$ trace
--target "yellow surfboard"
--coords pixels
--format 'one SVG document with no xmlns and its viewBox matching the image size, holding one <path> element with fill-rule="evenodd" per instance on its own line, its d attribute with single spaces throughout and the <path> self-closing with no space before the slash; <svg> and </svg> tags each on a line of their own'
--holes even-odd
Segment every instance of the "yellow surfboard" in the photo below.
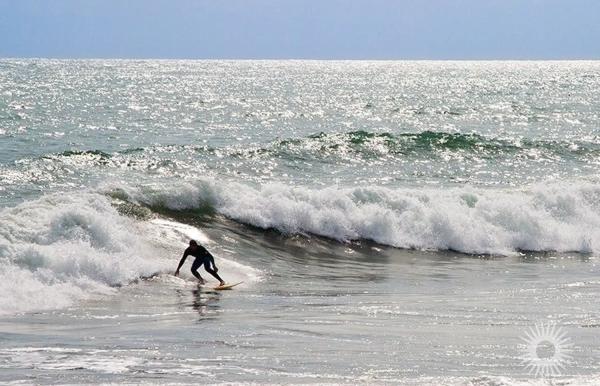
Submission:
<svg viewBox="0 0 600 386">
<path fill-rule="evenodd" d="M 229 290 L 238 285 L 244 282 L 242 281 L 240 282 L 231 284 L 229 283 L 212 288 L 215 290 Z"/>
</svg>

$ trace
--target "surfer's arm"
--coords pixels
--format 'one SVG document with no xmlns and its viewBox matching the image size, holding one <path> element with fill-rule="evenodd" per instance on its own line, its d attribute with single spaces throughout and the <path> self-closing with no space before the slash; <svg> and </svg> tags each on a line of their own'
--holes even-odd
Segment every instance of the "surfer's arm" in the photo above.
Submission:
<svg viewBox="0 0 600 386">
<path fill-rule="evenodd" d="M 180 269 L 184 263 L 187 258 L 188 254 L 187 250 L 186 250 L 183 255 L 175 272 L 175 276 L 177 276 L 179 273 Z"/>
</svg>

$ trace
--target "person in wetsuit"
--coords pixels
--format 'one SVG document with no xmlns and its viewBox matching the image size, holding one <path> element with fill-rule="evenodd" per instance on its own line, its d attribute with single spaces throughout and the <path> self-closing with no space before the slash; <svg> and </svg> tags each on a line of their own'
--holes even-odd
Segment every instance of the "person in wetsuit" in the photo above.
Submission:
<svg viewBox="0 0 600 386">
<path fill-rule="evenodd" d="M 204 247 L 200 245 L 194 240 L 190 240 L 189 247 L 185 250 L 183 255 L 175 272 L 175 276 L 178 276 L 180 269 L 189 255 L 196 257 L 191 268 L 192 274 L 199 280 L 201 284 L 206 284 L 205 280 L 201 277 L 197 270 L 202 265 L 204 265 L 205 270 L 220 281 L 220 285 L 224 285 L 226 284 L 217 273 L 218 269 L 215 264 L 214 258 Z"/>
</svg>

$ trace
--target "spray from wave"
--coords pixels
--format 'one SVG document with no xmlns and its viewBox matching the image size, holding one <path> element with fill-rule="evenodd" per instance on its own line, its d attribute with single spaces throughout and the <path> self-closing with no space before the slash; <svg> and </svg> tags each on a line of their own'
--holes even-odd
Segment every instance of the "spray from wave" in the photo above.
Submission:
<svg viewBox="0 0 600 386">
<path fill-rule="evenodd" d="M 207 180 L 196 182 L 165 186 L 159 185 L 136 188 L 123 187 L 108 189 L 113 195 L 161 210 L 189 211 L 194 210 L 213 211 L 240 222 L 266 229 L 274 229 L 287 234 L 313 234 L 343 241 L 365 239 L 400 248 L 451 250 L 473 254 L 495 254 L 508 255 L 520 251 L 600 252 L 600 185 L 592 183 L 541 185 L 518 190 L 490 190 L 469 188 L 437 189 L 391 189 L 380 187 L 311 189 L 274 184 L 255 187 L 237 183 L 223 183 Z"/>
<path fill-rule="evenodd" d="M 138 236 L 147 233 L 143 228 L 143 224 L 118 214 L 107 198 L 99 194 L 82 193 L 67 195 L 49 195 L 33 201 L 25 202 L 16 207 L 0 211 L 0 314 L 59 308 L 67 306 L 78 300 L 114 292 L 114 287 L 128 283 L 138 278 L 151 275 L 167 269 L 165 262 L 157 259 L 156 246 L 148 242 L 148 238 Z"/>
</svg>

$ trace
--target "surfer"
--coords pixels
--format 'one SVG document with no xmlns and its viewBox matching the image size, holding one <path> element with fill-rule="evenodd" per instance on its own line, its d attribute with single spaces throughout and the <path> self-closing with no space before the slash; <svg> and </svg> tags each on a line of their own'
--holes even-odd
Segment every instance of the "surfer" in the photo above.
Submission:
<svg viewBox="0 0 600 386">
<path fill-rule="evenodd" d="M 217 273 L 218 269 L 215 264 L 214 258 L 204 247 L 200 245 L 194 240 L 190 240 L 189 247 L 185 250 L 183 255 L 175 272 L 175 276 L 178 276 L 180 269 L 189 255 L 196 257 L 191 268 L 192 273 L 200 282 L 200 284 L 206 284 L 205 280 L 200 275 L 197 270 L 202 265 L 204 265 L 205 270 L 220 281 L 221 286 L 226 284 Z"/>
</svg>

